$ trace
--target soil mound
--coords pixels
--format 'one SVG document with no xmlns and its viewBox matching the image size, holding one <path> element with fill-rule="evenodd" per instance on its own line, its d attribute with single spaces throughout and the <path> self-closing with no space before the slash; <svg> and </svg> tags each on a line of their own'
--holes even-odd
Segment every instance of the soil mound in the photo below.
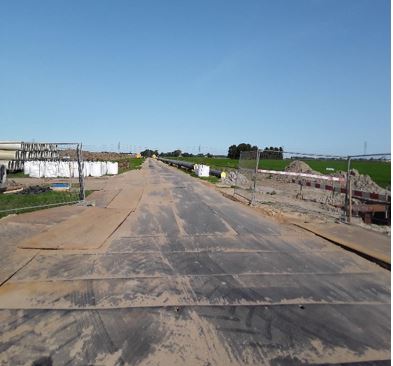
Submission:
<svg viewBox="0 0 393 366">
<path fill-rule="evenodd" d="M 387 190 L 381 187 L 375 182 L 372 179 L 369 175 L 365 175 L 361 174 L 355 169 L 350 169 L 350 173 L 352 184 L 352 188 L 355 190 L 377 193 L 383 194 L 387 192 Z M 346 179 L 347 173 L 343 171 L 340 171 L 333 175 L 338 177 Z"/>
<path fill-rule="evenodd" d="M 356 169 L 352 169 L 350 172 L 352 183 L 352 188 L 355 190 L 384 194 L 388 191 L 382 188 L 376 183 L 372 179 L 369 175 L 364 175 L 359 173 Z M 319 175 L 321 175 L 321 173 L 312 169 L 308 164 L 302 161 L 298 160 L 293 160 L 284 170 L 288 172 L 305 173 Z M 336 177 L 342 178 L 346 181 L 347 172 L 339 171 L 332 175 Z"/>
<path fill-rule="evenodd" d="M 88 161 L 119 161 L 128 159 L 132 156 L 131 155 L 126 153 L 104 152 L 96 152 L 84 151 L 82 152 L 83 158 L 83 160 Z M 71 160 L 75 160 L 77 159 L 77 155 L 75 150 L 62 150 L 59 155 L 63 158 L 68 158 Z"/>
<path fill-rule="evenodd" d="M 319 175 L 322 174 L 318 172 L 313 170 L 308 164 L 302 161 L 299 160 L 295 160 L 290 163 L 290 164 L 286 166 L 285 171 L 290 172 L 302 173 L 315 174 Z"/>
</svg>

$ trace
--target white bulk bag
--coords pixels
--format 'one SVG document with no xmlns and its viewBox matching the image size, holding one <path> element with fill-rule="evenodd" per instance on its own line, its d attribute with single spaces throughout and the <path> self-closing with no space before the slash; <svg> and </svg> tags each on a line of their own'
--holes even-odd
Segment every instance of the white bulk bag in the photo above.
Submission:
<svg viewBox="0 0 393 366">
<path fill-rule="evenodd" d="M 89 176 L 90 174 L 90 162 L 85 161 L 84 163 L 83 161 L 83 173 L 85 177 Z"/>
<path fill-rule="evenodd" d="M 101 163 L 99 162 L 91 162 L 90 165 L 90 175 L 93 177 L 100 177 L 101 175 Z"/>
<path fill-rule="evenodd" d="M 30 167 L 29 171 L 30 177 L 37 178 L 39 178 L 44 177 L 45 171 L 45 162 L 36 161 L 32 161 Z"/>
<path fill-rule="evenodd" d="M 25 161 L 24 164 L 24 173 L 25 175 L 29 175 L 30 173 L 31 161 Z"/>
<path fill-rule="evenodd" d="M 107 174 L 107 162 L 101 162 L 101 175 L 103 176 Z"/>
<path fill-rule="evenodd" d="M 198 168 L 197 173 L 198 177 L 209 177 L 210 167 L 206 165 L 199 165 Z"/>
<path fill-rule="evenodd" d="M 107 162 L 107 174 L 114 175 L 118 174 L 118 162 Z"/>
<path fill-rule="evenodd" d="M 79 168 L 78 163 L 77 161 L 73 161 L 72 164 L 72 177 L 79 177 Z"/>
<path fill-rule="evenodd" d="M 45 177 L 45 168 L 46 162 L 44 161 L 40 161 L 38 162 L 39 170 L 39 176 L 41 177 Z"/>
<path fill-rule="evenodd" d="M 50 161 L 45 163 L 45 177 L 52 178 L 54 178 L 58 176 L 58 162 L 50 162 Z"/>
<path fill-rule="evenodd" d="M 35 178 L 39 178 L 40 176 L 39 170 L 39 166 L 40 165 L 36 164 L 40 162 L 31 161 L 29 165 L 29 173 L 30 177 Z"/>
<path fill-rule="evenodd" d="M 68 162 L 59 162 L 59 167 L 58 176 L 61 177 L 70 177 L 71 175 L 70 163 Z"/>
</svg>

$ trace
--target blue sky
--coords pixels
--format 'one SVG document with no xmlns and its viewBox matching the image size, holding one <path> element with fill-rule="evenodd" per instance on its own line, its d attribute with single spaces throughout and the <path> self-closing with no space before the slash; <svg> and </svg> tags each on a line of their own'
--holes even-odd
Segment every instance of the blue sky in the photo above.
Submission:
<svg viewBox="0 0 393 366">
<path fill-rule="evenodd" d="M 226 153 L 228 145 L 246 142 L 260 146 L 279 146 L 296 151 L 340 154 L 361 153 L 366 140 L 369 153 L 390 150 L 390 2 L 383 0 L 312 0 L 232 1 L 228 0 L 160 1 L 39 0 L 33 1 L 5 0 L 0 2 L 0 109 L 1 139 L 31 141 L 81 141 L 87 145 L 114 147 L 151 148 L 169 152 L 177 148 L 196 153 L 200 145 L 203 152 Z"/>
</svg>

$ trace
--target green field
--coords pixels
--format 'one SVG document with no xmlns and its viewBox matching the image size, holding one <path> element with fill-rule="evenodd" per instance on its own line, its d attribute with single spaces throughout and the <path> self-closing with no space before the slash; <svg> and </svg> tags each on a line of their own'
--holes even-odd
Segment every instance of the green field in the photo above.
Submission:
<svg viewBox="0 0 393 366">
<path fill-rule="evenodd" d="M 390 162 L 372 161 L 359 161 L 355 160 L 351 162 L 351 168 L 357 169 L 360 174 L 367 174 L 378 184 L 382 187 L 385 188 L 391 184 L 391 166 Z M 238 166 L 238 160 L 223 158 L 214 158 L 194 157 L 182 158 L 169 158 L 172 159 L 193 162 L 197 164 L 204 164 L 209 165 L 212 169 L 227 170 L 236 169 Z M 311 160 L 301 159 L 306 163 L 314 170 L 315 170 L 325 174 L 331 173 L 325 169 L 328 168 L 334 168 L 336 172 L 340 170 L 347 171 L 347 160 Z M 264 160 L 260 161 L 259 166 L 260 169 L 274 170 L 284 170 L 287 165 L 293 160 Z M 255 162 L 250 161 L 252 166 Z"/>
</svg>

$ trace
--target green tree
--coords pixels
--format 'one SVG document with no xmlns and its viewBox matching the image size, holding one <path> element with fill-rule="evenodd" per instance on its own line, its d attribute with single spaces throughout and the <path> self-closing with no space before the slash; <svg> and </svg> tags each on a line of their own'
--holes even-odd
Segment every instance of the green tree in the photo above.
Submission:
<svg viewBox="0 0 393 366">
<path fill-rule="evenodd" d="M 236 159 L 237 151 L 237 146 L 235 145 L 231 145 L 228 149 L 228 158 L 232 159 Z"/>
<path fill-rule="evenodd" d="M 241 143 L 238 145 L 231 145 L 228 149 L 228 158 L 235 159 L 239 159 L 241 151 L 253 151 L 258 150 L 258 147 L 254 145 L 255 146 L 251 146 L 251 144 L 245 143 Z"/>
<path fill-rule="evenodd" d="M 155 151 L 148 149 L 147 149 L 143 151 L 142 150 L 141 155 L 144 157 L 151 157 L 153 154 L 158 153 L 156 149 Z"/>
</svg>

